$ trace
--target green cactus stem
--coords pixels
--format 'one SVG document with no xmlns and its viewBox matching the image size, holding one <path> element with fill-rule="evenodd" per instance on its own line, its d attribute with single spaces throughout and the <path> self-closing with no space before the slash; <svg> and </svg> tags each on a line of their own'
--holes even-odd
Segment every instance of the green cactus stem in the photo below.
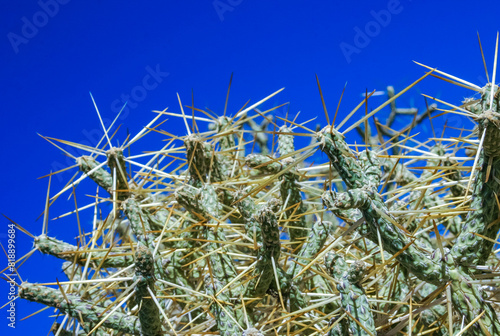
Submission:
<svg viewBox="0 0 500 336">
<path fill-rule="evenodd" d="M 116 184 L 117 200 L 123 200 L 127 199 L 130 195 L 127 174 L 126 166 L 124 157 L 123 150 L 119 148 L 113 147 L 106 152 L 107 158 L 107 162 L 108 166 L 113 174 L 116 174 Z"/>
<path fill-rule="evenodd" d="M 275 215 L 269 207 L 260 208 L 255 216 L 261 227 L 262 237 L 262 246 L 259 248 L 257 256 L 257 263 L 252 274 L 252 279 L 248 282 L 247 289 L 245 293 L 245 297 L 263 297 L 267 292 L 272 281 L 275 281 L 274 276 L 274 269 L 272 259 L 274 260 L 274 265 L 277 265 L 280 255 L 280 244 L 278 223 Z"/>
<path fill-rule="evenodd" d="M 377 334 L 373 317 L 367 297 L 360 283 L 362 279 L 364 268 L 362 262 L 356 262 L 349 267 L 343 258 L 331 252 L 325 256 L 325 264 L 330 274 L 338 281 L 337 288 L 340 292 L 342 308 L 348 315 L 349 324 L 348 329 L 350 335 L 364 336 L 369 335 L 373 336 Z"/>
<path fill-rule="evenodd" d="M 230 297 L 223 291 L 221 292 L 223 285 L 217 278 L 211 278 L 208 274 L 205 278 L 205 287 L 208 295 L 213 296 L 213 301 L 210 306 L 210 310 L 217 323 L 217 326 L 221 336 L 227 336 L 242 335 L 241 329 L 236 320 L 235 313 L 230 301 Z"/>
<path fill-rule="evenodd" d="M 80 249 L 76 246 L 70 244 L 52 237 L 49 237 L 45 235 L 41 235 L 35 238 L 34 245 L 37 249 L 43 253 L 55 256 L 61 259 L 73 262 L 74 261 L 80 265 L 84 266 L 86 263 L 89 256 L 91 261 L 90 265 L 94 267 L 101 266 L 101 268 L 126 267 L 133 262 L 133 257 L 129 251 L 106 251 L 90 252 Z"/>
<path fill-rule="evenodd" d="M 82 156 L 75 159 L 81 171 L 86 174 L 90 173 L 90 178 L 98 185 L 107 191 L 111 194 L 113 185 L 113 178 L 111 174 L 103 168 L 99 168 L 95 170 L 99 165 L 93 157 L 89 156 Z"/>
<path fill-rule="evenodd" d="M 92 302 L 87 302 L 83 300 L 78 296 L 68 293 L 63 295 L 60 290 L 25 282 L 19 287 L 19 297 L 31 301 L 39 303 L 56 308 L 74 318 L 84 322 L 84 329 L 90 331 L 94 325 L 99 324 L 105 315 L 106 317 L 105 308 L 94 305 Z M 141 325 L 139 319 L 135 316 L 128 315 L 118 312 L 113 312 L 102 324 L 103 327 L 112 329 L 134 335 L 141 335 Z"/>
<path fill-rule="evenodd" d="M 135 271 L 136 269 L 134 280 L 137 280 L 135 295 L 136 302 L 139 307 L 139 319 L 141 323 L 141 334 L 145 336 L 156 336 L 163 335 L 161 326 L 159 309 L 152 296 L 156 291 L 154 287 L 155 282 L 154 275 L 154 259 L 152 254 L 147 247 L 139 243 L 136 250 L 135 257 Z"/>
<path fill-rule="evenodd" d="M 500 325 L 497 315 L 491 306 L 481 298 L 481 292 L 480 288 L 467 282 L 470 277 L 464 270 L 454 266 L 452 259 L 449 256 L 445 265 L 438 257 L 430 258 L 416 247 L 401 228 L 396 225 L 396 221 L 389 213 L 383 200 L 371 183 L 372 179 L 368 178 L 345 142 L 342 135 L 330 127 L 325 127 L 318 135 L 320 142 L 320 148 L 329 156 L 330 160 L 350 190 L 343 193 L 336 193 L 332 191 L 326 191 L 322 197 L 327 208 L 339 208 L 343 209 L 360 208 L 368 225 L 368 238 L 377 243 L 379 233 L 385 250 L 393 254 L 397 253 L 397 259 L 406 268 L 414 274 L 421 280 L 432 284 L 439 285 L 451 280 L 453 292 L 453 303 L 456 309 L 462 313 L 468 321 L 472 321 L 477 315 L 477 308 L 485 312 L 482 322 L 490 333 L 500 332 Z M 475 309 L 469 307 L 469 301 L 474 299 Z"/>
</svg>

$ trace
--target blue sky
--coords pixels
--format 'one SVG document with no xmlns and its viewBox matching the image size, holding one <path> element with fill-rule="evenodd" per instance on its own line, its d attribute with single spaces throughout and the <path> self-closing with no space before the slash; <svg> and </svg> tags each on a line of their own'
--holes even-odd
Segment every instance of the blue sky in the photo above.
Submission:
<svg viewBox="0 0 500 336">
<path fill-rule="evenodd" d="M 301 111 L 298 121 L 304 121 L 316 115 L 323 125 L 325 120 L 314 74 L 319 76 L 329 111 L 333 114 L 344 84 L 348 83 L 338 118 L 344 116 L 360 101 L 365 90 L 383 90 L 391 84 L 399 91 L 424 74 L 424 69 L 411 61 L 416 60 L 480 85 L 486 84 L 476 33 L 480 32 L 487 63 L 491 74 L 500 3 L 491 1 L 473 1 L 464 6 L 458 1 L 293 1 L 231 0 L 209 1 L 81 1 L 75 0 L 3 1 L 0 10 L 1 62 L 0 70 L 1 136 L 3 190 L 0 211 L 36 235 L 41 233 L 42 221 L 36 220 L 43 210 L 48 180 L 37 178 L 74 163 L 37 134 L 95 145 L 95 139 L 102 134 L 98 118 L 89 95 L 91 91 L 104 119 L 112 120 L 125 100 L 129 104 L 119 122 L 134 135 L 154 116 L 151 110 L 179 111 L 176 93 L 188 104 L 194 91 L 195 106 L 222 113 L 230 74 L 235 73 L 228 108 L 233 114 L 248 100 L 255 102 L 283 87 L 287 88 L 271 101 L 268 107 L 290 101 L 290 113 Z M 428 78 L 417 87 L 398 99 L 399 106 L 425 107 L 422 92 L 457 103 L 471 93 L 432 78 Z M 16 330 L 8 329 L 5 308 L 0 313 L 0 330 L 23 335 L 38 329 L 45 335 L 53 320 L 50 309 L 25 321 L 18 320 L 43 307 L 39 305 L 16 301 Z M 32 282 L 53 281 L 55 277 L 63 279 L 59 260 L 36 253 L 20 269 L 21 277 Z M 75 218 L 49 222 L 49 234 L 70 240 L 78 234 Z M 32 248 L 32 240 L 18 230 L 16 237 L 16 251 L 19 258 Z M 52 218 L 74 207 L 74 200 L 63 197 L 51 210 Z M 73 173 L 65 171 L 52 180 L 51 195 L 62 188 Z M 171 118 L 164 129 L 183 136 L 186 132 L 181 121 Z M 8 220 L 0 217 L 0 241 L 6 246 Z M 9 288 L 3 280 L 0 284 L 0 304 L 6 303 Z M 450 117 L 447 123 L 458 127 L 465 125 L 458 117 Z M 384 101 L 381 96 L 369 101 L 372 109 Z M 436 121 L 437 128 L 444 123 L 444 117 Z M 145 142 L 131 150 L 140 151 Z M 428 125 L 423 125 L 423 132 L 429 131 Z M 0 258 L 4 267 L 6 258 Z"/>
</svg>

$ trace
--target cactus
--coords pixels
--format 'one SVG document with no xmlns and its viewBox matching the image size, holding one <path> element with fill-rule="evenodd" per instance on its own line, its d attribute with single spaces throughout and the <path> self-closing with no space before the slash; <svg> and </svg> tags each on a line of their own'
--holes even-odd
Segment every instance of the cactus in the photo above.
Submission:
<svg viewBox="0 0 500 336">
<path fill-rule="evenodd" d="M 108 195 L 96 197 L 92 208 L 104 212 L 108 202 L 113 208 L 101 221 L 95 216 L 92 227 L 74 245 L 48 234 L 46 226 L 34 239 L 34 250 L 62 260 L 66 280 L 53 281 L 49 275 L 39 275 L 36 280 L 44 283 L 19 282 L 19 298 L 56 308 L 60 314 L 51 331 L 60 335 L 183 335 L 206 334 L 235 335 L 384 335 L 408 334 L 445 335 L 500 335 L 499 307 L 495 296 L 498 290 L 498 262 L 494 248 L 500 226 L 500 149 L 499 89 L 493 82 L 481 88 L 451 76 L 480 95 L 479 99 L 468 99 L 462 104 L 439 102 L 470 117 L 478 126 L 468 135 L 436 139 L 434 144 L 411 150 L 409 131 L 425 122 L 439 107 L 433 103 L 420 115 L 417 108 L 396 108 L 396 99 L 414 84 L 396 94 L 394 87 L 387 87 L 388 100 L 368 115 L 351 122 L 346 131 L 339 131 L 345 123 L 329 124 L 314 131 L 294 120 L 272 116 L 272 109 L 262 112 L 256 108 L 277 93 L 239 112 L 212 118 L 213 124 L 189 128 L 183 108 L 178 115 L 185 119 L 187 136 L 173 136 L 156 128 L 161 122 L 159 115 L 136 136 L 115 148 L 110 139 L 104 148 L 91 149 L 89 154 L 75 159 L 82 176 L 51 199 L 80 183 L 94 183 Z M 129 146 L 153 128 L 170 140 L 167 146 L 135 156 L 126 154 Z M 368 147 L 360 152 L 347 132 L 356 128 Z M 377 118 L 374 125 L 368 117 L 390 105 L 390 113 L 384 125 Z M 414 117 L 408 126 L 396 131 L 391 128 L 396 119 L 404 120 L 406 114 Z M 317 151 L 324 162 L 307 163 Z M 306 135 L 311 144 L 302 147 L 300 135 Z M 84 212 L 88 205 L 64 215 Z M 466 147 L 473 158 L 461 156 Z M 368 103 L 369 94 L 359 106 Z M 267 131 L 271 123 L 276 131 Z M 432 69 L 444 77 L 448 74 Z"/>
</svg>

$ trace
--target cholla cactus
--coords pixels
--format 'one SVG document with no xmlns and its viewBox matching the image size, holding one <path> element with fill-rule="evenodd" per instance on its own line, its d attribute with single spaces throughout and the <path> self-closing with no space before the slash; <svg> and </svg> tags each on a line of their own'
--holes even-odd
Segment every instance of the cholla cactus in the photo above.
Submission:
<svg viewBox="0 0 500 336">
<path fill-rule="evenodd" d="M 500 335 L 498 293 L 498 260 L 493 249 L 500 226 L 498 193 L 500 189 L 500 133 L 499 88 L 493 82 L 483 87 L 450 77 L 481 95 L 462 104 L 437 102 L 478 122 L 474 132 L 456 137 L 434 138 L 435 145 L 411 148 L 409 132 L 439 108 L 434 103 L 425 110 L 396 108 L 396 99 L 419 81 L 398 93 L 388 86 L 388 101 L 340 132 L 347 120 L 313 131 L 298 121 L 272 117 L 273 109 L 262 112 L 256 108 L 277 92 L 239 112 L 212 119 L 206 132 L 200 124 L 208 119 L 197 114 L 173 113 L 185 120 L 187 135 L 182 137 L 160 129 L 162 112 L 138 134 L 116 148 L 108 137 L 104 147 L 90 149 L 89 155 L 75 158 L 82 176 L 52 197 L 52 201 L 77 184 L 94 182 L 109 195 L 96 197 L 93 203 L 66 214 L 81 213 L 87 209 L 104 210 L 103 204 L 110 203 L 114 208 L 99 221 L 95 215 L 92 228 L 74 245 L 48 235 L 46 225 L 34 239 L 34 249 L 62 260 L 67 280 L 54 282 L 50 274 L 36 277 L 41 283 L 18 283 L 20 298 L 57 308 L 61 317 L 51 329 L 58 335 L 202 335 L 209 334 L 232 335 L 452 335 Z M 126 154 L 130 146 L 152 130 L 164 134 L 169 142 L 165 147 L 134 156 Z M 384 126 L 378 119 L 370 126 L 369 117 L 387 105 L 392 109 Z M 360 152 L 347 133 L 356 127 L 368 147 Z M 413 121 L 399 132 L 391 129 L 394 120 L 411 114 Z M 317 151 L 322 151 L 324 162 L 306 165 L 306 160 Z M 312 139 L 311 144 L 300 149 L 298 137 L 304 134 Z M 268 137 L 277 135 L 276 148 L 269 148 Z M 462 155 L 465 146 L 474 149 L 473 158 Z M 188 125 L 190 119 L 201 131 Z M 269 124 L 277 131 L 266 131 Z"/>
</svg>

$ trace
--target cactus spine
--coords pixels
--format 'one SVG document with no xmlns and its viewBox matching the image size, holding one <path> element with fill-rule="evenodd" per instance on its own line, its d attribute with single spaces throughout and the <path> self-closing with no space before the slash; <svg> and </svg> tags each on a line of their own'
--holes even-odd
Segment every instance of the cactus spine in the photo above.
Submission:
<svg viewBox="0 0 500 336">
<path fill-rule="evenodd" d="M 47 229 L 34 238 L 34 249 L 63 260 L 66 277 L 56 289 L 51 282 L 38 284 L 27 282 L 19 283 L 19 297 L 56 308 L 65 318 L 54 323 L 54 334 L 75 335 L 93 332 L 99 335 L 182 335 L 205 334 L 236 335 L 368 335 L 404 333 L 446 335 L 451 331 L 469 335 L 500 335 L 499 308 L 495 298 L 498 282 L 498 260 L 493 251 L 500 225 L 498 194 L 500 190 L 500 116 L 497 85 L 489 84 L 482 88 L 473 87 L 482 97 L 466 101 L 459 109 L 478 124 L 473 133 L 457 138 L 444 138 L 426 149 L 411 150 L 407 143 L 410 128 L 424 122 L 438 107 L 432 104 L 422 115 L 415 109 L 396 108 L 394 87 L 387 90 L 390 113 L 384 126 L 377 120 L 374 126 L 366 118 L 354 124 L 369 148 L 360 151 L 332 124 L 313 132 L 301 123 L 272 117 L 272 109 L 264 112 L 254 108 L 212 119 L 211 131 L 194 132 L 194 125 L 182 138 L 165 133 L 170 145 L 134 157 L 124 154 L 140 135 L 119 147 L 93 148 L 91 154 L 75 159 L 83 179 L 91 180 L 108 193 L 107 198 L 97 197 L 92 207 L 103 210 L 105 201 L 114 207 L 108 216 L 94 221 L 87 237 L 80 236 L 76 245 L 48 235 Z M 465 145 L 477 148 L 471 173 L 461 153 Z M 415 117 L 409 126 L 397 132 L 390 125 L 407 113 Z M 300 150 L 298 135 L 310 130 L 311 144 Z M 306 163 L 315 152 L 324 152 L 321 163 Z M 268 148 L 270 135 L 277 136 L 277 148 Z M 153 122 L 139 134 L 151 129 L 161 132 Z M 445 142 L 457 144 L 453 153 Z M 106 158 L 100 163 L 94 153 Z M 271 123 L 276 131 L 266 131 Z M 194 116 L 198 123 L 207 119 Z M 46 276 L 37 281 L 51 281 Z M 411 156 L 415 161 L 403 162 Z"/>
</svg>

